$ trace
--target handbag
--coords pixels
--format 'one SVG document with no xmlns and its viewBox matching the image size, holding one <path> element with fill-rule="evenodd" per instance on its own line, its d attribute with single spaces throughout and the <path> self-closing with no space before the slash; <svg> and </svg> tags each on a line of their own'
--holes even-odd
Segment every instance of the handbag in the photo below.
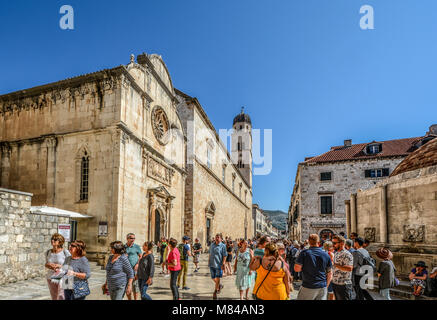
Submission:
<svg viewBox="0 0 437 320">
<path fill-rule="evenodd" d="M 271 271 L 275 264 L 278 259 L 277 257 L 274 262 L 270 268 L 267 274 L 258 287 L 255 293 L 254 294 L 254 298 L 257 300 L 262 300 L 257 297 L 257 294 L 260 288 L 264 282 Z M 262 268 L 262 262 L 261 260 L 260 265 Z"/>
<path fill-rule="evenodd" d="M 87 280 L 75 280 L 74 283 L 73 290 L 74 298 L 76 299 L 84 297 L 89 295 L 90 293 L 89 285 Z"/>
</svg>

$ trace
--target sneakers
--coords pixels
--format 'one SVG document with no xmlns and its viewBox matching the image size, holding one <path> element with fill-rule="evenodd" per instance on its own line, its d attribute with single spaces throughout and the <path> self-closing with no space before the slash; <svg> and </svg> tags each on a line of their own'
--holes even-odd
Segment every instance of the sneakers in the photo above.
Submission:
<svg viewBox="0 0 437 320">
<path fill-rule="evenodd" d="M 195 269 L 194 272 L 198 272 L 198 269 Z"/>
<path fill-rule="evenodd" d="M 169 274 L 165 274 L 164 277 L 165 278 L 169 278 L 171 276 Z"/>
<path fill-rule="evenodd" d="M 178 284 L 177 286 L 178 290 L 180 287 Z"/>
<path fill-rule="evenodd" d="M 190 290 L 190 288 L 185 286 L 185 287 L 182 288 L 182 290 Z"/>
</svg>

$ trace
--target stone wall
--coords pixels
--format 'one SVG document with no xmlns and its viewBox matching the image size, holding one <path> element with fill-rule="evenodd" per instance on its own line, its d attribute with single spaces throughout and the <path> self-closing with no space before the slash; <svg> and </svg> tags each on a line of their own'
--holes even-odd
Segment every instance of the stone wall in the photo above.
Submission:
<svg viewBox="0 0 437 320">
<path fill-rule="evenodd" d="M 350 194 L 373 187 L 377 183 L 387 178 L 365 178 L 365 169 L 389 168 L 391 173 L 397 165 L 405 158 L 400 156 L 399 158 L 381 159 L 374 159 L 358 161 L 351 161 L 308 165 L 304 163 L 298 165 L 301 166 L 298 177 L 295 182 L 299 184 L 298 192 L 300 192 L 300 196 L 296 197 L 299 207 L 299 221 L 300 228 L 297 232 L 302 238 L 298 240 L 306 240 L 311 233 L 319 233 L 324 229 L 329 229 L 336 233 L 338 233 L 342 231 L 346 233 L 346 223 L 345 200 L 350 200 Z M 320 208 L 320 197 L 324 195 L 333 195 L 333 213 L 329 215 L 322 215 Z M 321 172 L 332 172 L 332 180 L 328 181 L 321 181 L 320 176 Z M 336 227 L 326 227 L 331 224 L 338 226 Z"/>
<path fill-rule="evenodd" d="M 50 247 L 50 239 L 52 234 L 57 232 L 58 224 L 69 224 L 69 218 L 49 215 L 33 214 L 30 211 L 32 194 L 5 189 L 0 189 L 0 285 L 21 280 L 32 278 L 44 275 L 46 271 L 44 267 L 45 261 L 45 253 Z"/>
<path fill-rule="evenodd" d="M 387 246 L 394 252 L 401 252 L 413 255 L 437 255 L 437 166 L 429 167 L 403 173 L 387 179 L 371 189 L 359 192 L 355 195 L 356 199 L 356 213 L 354 213 L 351 200 L 351 228 L 370 240 L 377 246 Z M 430 258 L 429 263 L 434 263 Z M 354 226 L 354 219 L 357 226 Z"/>
</svg>

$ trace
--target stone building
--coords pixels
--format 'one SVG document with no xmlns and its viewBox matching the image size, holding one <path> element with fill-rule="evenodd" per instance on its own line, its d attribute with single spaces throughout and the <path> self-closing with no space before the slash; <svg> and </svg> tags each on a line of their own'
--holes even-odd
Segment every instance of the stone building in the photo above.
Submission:
<svg viewBox="0 0 437 320">
<path fill-rule="evenodd" d="M 266 218 L 258 204 L 253 204 L 252 207 L 252 215 L 254 230 L 254 236 L 258 237 L 259 236 L 260 236 L 264 233 L 263 228 L 265 224 L 265 220 Z"/>
<path fill-rule="evenodd" d="M 31 208 L 32 194 L 18 191 L 0 188 L 0 285 L 21 280 L 38 277 L 44 275 L 46 271 L 44 268 L 46 250 L 50 248 L 50 239 L 52 234 L 58 231 L 59 224 L 69 224 L 71 219 L 67 216 L 51 215 L 31 212 Z"/>
<path fill-rule="evenodd" d="M 243 112 L 235 117 L 231 134 L 231 154 L 227 149 L 198 100 L 180 91 L 176 91 L 178 101 L 177 110 L 188 138 L 187 151 L 187 163 L 186 167 L 187 173 L 185 193 L 185 209 L 184 232 L 192 238 L 199 238 L 204 244 L 218 232 L 233 239 L 243 237 L 247 238 L 253 236 L 253 225 L 251 213 L 252 202 L 251 139 L 251 121 L 249 116 Z M 243 146 L 238 143 L 243 138 L 249 138 L 250 143 L 246 145 L 249 151 L 249 158 L 247 162 L 243 161 Z"/>
<path fill-rule="evenodd" d="M 351 140 L 345 140 L 343 146 L 333 146 L 330 151 L 318 156 L 307 158 L 298 166 L 288 212 L 288 222 L 289 238 L 305 241 L 311 233 L 316 233 L 322 236 L 342 232 L 346 233 L 346 214 L 345 201 L 350 199 L 350 194 L 373 187 L 376 183 L 387 178 L 399 163 L 420 146 L 423 142 L 432 137 L 433 126 L 426 136 L 413 138 L 353 144 Z"/>
<path fill-rule="evenodd" d="M 226 231 L 225 227 L 236 226 L 232 233 L 243 235 L 244 227 L 251 228 L 247 220 L 252 200 L 250 183 L 230 161 L 229 156 L 218 146 L 226 161 L 226 183 L 219 183 L 222 165 L 218 163 L 206 174 L 208 166 L 201 150 L 197 155 L 195 175 L 190 176 L 186 162 L 187 149 L 186 119 L 184 123 L 177 110 L 182 98 L 174 88 L 167 68 L 161 57 L 155 54 L 140 54 L 135 61 L 133 54 L 129 64 L 84 75 L 0 96 L 0 187 L 25 191 L 33 194 L 33 206 L 46 205 L 85 214 L 94 217 L 77 223 L 77 237 L 87 242 L 88 256 L 93 259 L 104 259 L 111 241 L 125 239 L 127 233 L 132 232 L 136 234 L 138 243 L 148 240 L 157 240 L 162 236 L 171 236 L 180 239 L 185 232 L 205 239 L 207 233 L 205 216 L 211 217 L 212 230 Z M 185 207 L 186 186 L 193 188 L 195 198 L 203 200 L 191 205 L 195 208 L 192 215 Z M 198 126 L 212 126 L 199 105 L 194 112 Z M 198 184 L 192 184 L 186 179 L 200 179 Z M 214 213 L 215 208 L 220 208 L 220 213 Z"/>
<path fill-rule="evenodd" d="M 418 260 L 424 260 L 430 268 L 437 267 L 437 138 L 430 141 L 437 133 L 435 129 L 434 134 L 421 141 L 425 144 L 404 159 L 392 173 L 390 177 L 382 181 L 372 188 L 351 194 L 350 201 L 347 201 L 346 210 L 348 228 L 372 242 L 369 251 L 374 252 L 381 246 L 387 247 L 392 251 L 394 256 L 393 260 L 399 273 L 404 276 L 408 274 Z"/>
<path fill-rule="evenodd" d="M 282 232 L 278 228 L 274 227 L 271 220 L 264 211 L 260 208 L 258 204 L 252 204 L 252 215 L 254 230 L 254 236 L 258 237 L 265 235 L 272 237 L 277 238 L 282 236 Z"/>
</svg>

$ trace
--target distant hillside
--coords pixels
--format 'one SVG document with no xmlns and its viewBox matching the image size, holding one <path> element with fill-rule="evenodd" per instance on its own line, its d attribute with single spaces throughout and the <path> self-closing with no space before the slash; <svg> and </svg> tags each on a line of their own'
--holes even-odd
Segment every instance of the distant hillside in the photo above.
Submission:
<svg viewBox="0 0 437 320">
<path fill-rule="evenodd" d="M 287 213 L 280 210 L 263 210 L 264 213 L 269 217 L 272 222 L 272 225 L 280 230 L 286 230 L 287 220 L 288 215 Z"/>
</svg>

